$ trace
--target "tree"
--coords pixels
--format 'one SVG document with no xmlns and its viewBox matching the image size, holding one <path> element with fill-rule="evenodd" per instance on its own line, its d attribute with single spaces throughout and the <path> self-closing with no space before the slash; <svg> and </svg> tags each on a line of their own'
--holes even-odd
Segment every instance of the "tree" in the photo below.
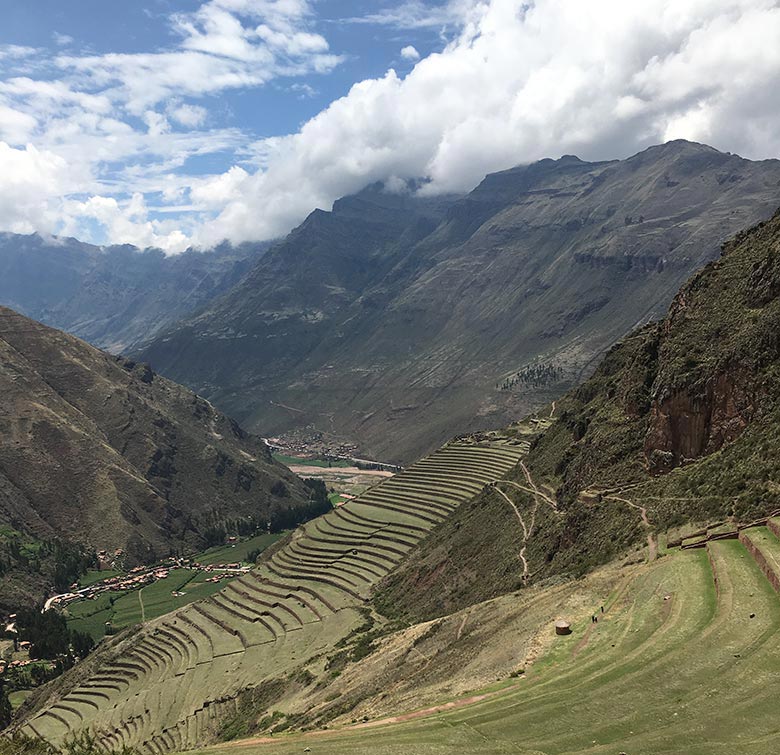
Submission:
<svg viewBox="0 0 780 755">
<path fill-rule="evenodd" d="M 4 729 L 10 724 L 13 716 L 13 710 L 9 699 L 7 690 L 4 684 L 0 681 L 0 730 Z"/>
</svg>

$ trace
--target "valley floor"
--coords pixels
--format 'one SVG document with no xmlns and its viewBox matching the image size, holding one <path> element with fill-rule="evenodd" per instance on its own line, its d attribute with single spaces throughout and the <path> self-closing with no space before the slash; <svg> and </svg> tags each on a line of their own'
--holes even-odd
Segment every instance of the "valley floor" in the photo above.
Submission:
<svg viewBox="0 0 780 755">
<path fill-rule="evenodd" d="M 697 550 L 676 550 L 650 565 L 626 568 L 594 625 L 588 615 L 578 614 L 569 637 L 555 637 L 540 659 L 520 678 L 506 680 L 482 700 L 398 723 L 341 727 L 329 731 L 228 743 L 197 751 L 203 755 L 277 755 L 309 751 L 320 754 L 353 753 L 432 755 L 451 753 L 518 753 L 556 755 L 580 753 L 643 754 L 679 753 L 715 755 L 738 752 L 759 755 L 776 753 L 780 722 L 776 701 L 780 670 L 780 599 L 742 541 L 724 539 Z M 758 547 L 774 554 L 780 544 L 769 530 L 750 530 Z"/>
</svg>

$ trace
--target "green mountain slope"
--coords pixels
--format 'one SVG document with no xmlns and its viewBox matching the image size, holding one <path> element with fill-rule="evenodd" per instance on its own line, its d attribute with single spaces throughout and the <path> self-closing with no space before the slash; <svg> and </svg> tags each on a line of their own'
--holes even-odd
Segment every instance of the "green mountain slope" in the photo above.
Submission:
<svg viewBox="0 0 780 755">
<path fill-rule="evenodd" d="M 459 432 L 506 424 L 556 397 L 587 375 L 606 349 L 638 324 L 661 316 L 683 281 L 717 254 L 720 243 L 735 232 L 770 215 L 776 205 L 780 171 L 779 161 L 753 162 L 697 144 L 673 141 L 622 161 L 588 163 L 569 156 L 490 175 L 468 196 L 440 201 L 386 194 L 378 186 L 336 203 L 331 213 L 316 211 L 280 245 L 266 254 L 242 282 L 198 315 L 160 337 L 141 354 L 160 371 L 196 389 L 256 431 L 272 435 L 307 426 L 358 441 L 366 453 L 389 460 L 410 461 Z"/>
<path fill-rule="evenodd" d="M 578 574 L 595 564 L 605 562 L 662 531 L 690 521 L 714 521 L 730 517 L 745 523 L 780 507 L 780 212 L 770 220 L 740 234 L 724 246 L 722 257 L 707 266 L 681 289 L 663 321 L 643 327 L 612 349 L 591 378 L 557 403 L 556 420 L 532 446 L 525 468 L 514 471 L 512 481 L 526 489 L 504 488 L 524 515 L 535 508 L 538 512 L 535 529 L 525 543 L 510 504 L 493 490 L 486 490 L 469 509 L 460 509 L 387 580 L 376 600 L 386 613 L 424 618 L 517 588 L 519 577 L 518 550 L 524 543 L 532 582 L 563 574 Z"/>
<path fill-rule="evenodd" d="M 44 542 L 62 540 L 100 550 L 125 549 L 128 565 L 203 545 L 206 530 L 236 520 L 263 526 L 291 515 L 294 523 L 303 519 L 309 497 L 301 481 L 283 466 L 273 461 L 265 445 L 190 391 L 154 374 L 147 366 L 111 356 L 71 336 L 42 325 L 5 308 L 0 308 L 0 558 L 4 572 L 0 581 L 0 601 L 7 606 L 25 594 L 40 599 L 47 569 L 25 570 L 27 560 L 11 557 L 7 551 L 13 540 Z"/>
</svg>

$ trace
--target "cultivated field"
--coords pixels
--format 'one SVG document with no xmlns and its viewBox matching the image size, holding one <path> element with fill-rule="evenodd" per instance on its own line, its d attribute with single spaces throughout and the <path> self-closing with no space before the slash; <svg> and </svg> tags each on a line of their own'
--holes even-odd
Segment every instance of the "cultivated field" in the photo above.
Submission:
<svg viewBox="0 0 780 755">
<path fill-rule="evenodd" d="M 197 751 L 211 755 L 279 755 L 302 752 L 306 746 L 319 755 L 353 753 L 429 755 L 458 752 L 491 755 L 499 753 L 553 754 L 598 753 L 721 755 L 736 753 L 767 755 L 777 752 L 779 721 L 776 694 L 780 670 L 780 599 L 742 542 L 722 539 L 697 550 L 674 551 L 651 565 L 626 570 L 627 575 L 592 625 L 589 617 L 573 625 L 573 635 L 554 638 L 546 654 L 522 678 L 472 704 L 395 723 L 370 722 L 364 725 L 303 736 L 276 736 L 270 741 L 224 745 Z M 747 530 L 759 553 L 776 554 L 780 543 L 769 529 Z"/>
<path fill-rule="evenodd" d="M 134 745 L 146 754 L 185 750 L 212 737 L 224 718 L 235 712 L 238 697 L 245 689 L 261 687 L 264 681 L 285 679 L 309 660 L 325 654 L 365 620 L 361 611 L 371 590 L 433 526 L 444 520 L 455 508 L 511 469 L 526 449 L 528 444 L 462 442 L 454 442 L 355 499 L 297 530 L 288 543 L 250 573 L 235 580 L 217 594 L 148 623 L 140 633 L 117 641 L 89 665 L 62 681 L 72 687 L 49 703 L 23 727 L 24 731 L 60 743 L 70 732 L 90 727 L 106 748 Z"/>
</svg>

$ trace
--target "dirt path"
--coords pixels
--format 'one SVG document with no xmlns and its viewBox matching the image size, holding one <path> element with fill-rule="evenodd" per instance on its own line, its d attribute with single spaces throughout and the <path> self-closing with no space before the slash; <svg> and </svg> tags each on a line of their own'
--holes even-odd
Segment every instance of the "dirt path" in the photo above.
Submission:
<svg viewBox="0 0 780 755">
<path fill-rule="evenodd" d="M 556 402 L 554 399 L 551 404 L 551 410 L 549 416 L 551 418 L 553 418 L 556 410 Z"/>
<path fill-rule="evenodd" d="M 456 636 L 456 640 L 459 640 L 466 625 L 470 615 L 470 611 L 466 611 L 462 621 L 458 628 Z"/>
<path fill-rule="evenodd" d="M 496 492 L 507 502 L 514 512 L 521 526 L 523 533 L 523 543 L 518 554 L 523 568 L 522 579 L 524 583 L 528 581 L 530 573 L 527 560 L 525 554 L 527 546 L 527 542 L 531 533 L 515 503 L 502 491 L 497 487 L 497 483 L 494 483 L 489 487 Z M 533 513 L 535 514 L 535 508 Z"/>
<path fill-rule="evenodd" d="M 534 532 L 536 517 L 540 504 L 544 502 L 557 512 L 557 503 L 548 496 L 539 490 L 524 463 L 520 461 L 519 463 L 524 472 L 529 488 L 511 480 L 499 480 L 492 483 L 489 487 L 497 492 L 509 505 L 513 510 L 521 526 L 523 533 L 522 545 L 518 554 L 523 567 L 522 580 L 526 584 L 530 577 L 530 570 L 526 555 L 528 543 Z M 533 504 L 530 511 L 530 517 L 527 523 L 517 505 L 507 494 L 498 487 L 499 484 L 508 485 L 533 496 Z"/>
<path fill-rule="evenodd" d="M 604 498 L 624 503 L 639 511 L 643 526 L 648 530 L 647 539 L 648 547 L 649 551 L 648 560 L 653 562 L 657 557 L 658 546 L 656 538 L 653 531 L 653 527 L 648 517 L 646 507 L 637 504 L 625 498 L 615 495 L 606 495 Z"/>
<path fill-rule="evenodd" d="M 138 592 L 138 597 L 140 606 L 141 614 L 141 621 L 144 622 L 146 621 L 145 614 L 145 607 L 143 601 L 142 593 L 144 588 L 142 587 Z"/>
</svg>

